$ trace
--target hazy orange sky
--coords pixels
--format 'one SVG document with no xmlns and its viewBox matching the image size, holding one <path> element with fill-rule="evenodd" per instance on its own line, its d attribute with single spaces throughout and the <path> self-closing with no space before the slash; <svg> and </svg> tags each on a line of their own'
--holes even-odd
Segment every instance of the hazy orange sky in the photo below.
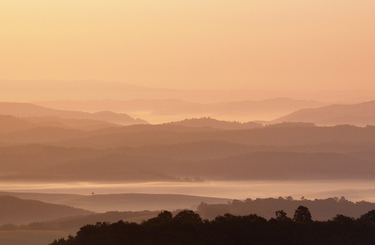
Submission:
<svg viewBox="0 0 375 245">
<path fill-rule="evenodd" d="M 132 1 L 118 0 L 6 0 L 0 2 L 0 79 L 28 80 L 43 79 L 72 80 L 91 79 L 165 88 L 190 89 L 313 89 L 374 90 L 375 76 L 375 0 L 369 0 L 224 0 L 136 0 Z"/>
</svg>

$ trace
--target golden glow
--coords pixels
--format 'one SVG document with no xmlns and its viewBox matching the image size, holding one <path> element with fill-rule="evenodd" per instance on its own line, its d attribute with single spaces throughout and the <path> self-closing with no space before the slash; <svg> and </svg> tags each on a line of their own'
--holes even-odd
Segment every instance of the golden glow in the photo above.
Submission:
<svg viewBox="0 0 375 245">
<path fill-rule="evenodd" d="M 375 77 L 375 16 L 375 2 L 371 0 L 348 1 L 292 0 L 283 1 L 275 0 L 236 0 L 232 1 L 216 0 L 183 0 L 133 1 L 111 0 L 107 1 L 91 0 L 34 0 L 13 0 L 0 2 L 0 79 L 30 80 L 37 79 L 75 80 L 88 79 L 128 83 L 147 86 L 183 89 L 312 89 L 372 89 Z"/>
</svg>

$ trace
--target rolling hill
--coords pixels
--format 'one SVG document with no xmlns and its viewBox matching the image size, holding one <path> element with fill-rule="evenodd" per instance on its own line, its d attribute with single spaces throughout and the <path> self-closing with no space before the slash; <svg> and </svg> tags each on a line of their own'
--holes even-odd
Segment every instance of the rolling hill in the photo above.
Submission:
<svg viewBox="0 0 375 245">
<path fill-rule="evenodd" d="M 28 121 L 22 118 L 20 118 L 8 115 L 0 115 L 0 134 L 2 134 L 14 132 L 24 130 L 26 130 L 37 127 L 38 125 L 34 123 Z"/>
<path fill-rule="evenodd" d="M 92 214 L 93 212 L 88 211 L 67 206 L 54 204 L 45 203 L 40 201 L 20 199 L 15 197 L 9 196 L 0 196 L 0 224 L 6 224 L 10 223 L 15 224 L 25 224 L 33 222 L 43 221 L 70 216 L 85 215 Z"/>
<path fill-rule="evenodd" d="M 166 124 L 179 125 L 187 127 L 211 127 L 216 129 L 229 130 L 250 129 L 259 128 L 263 128 L 262 124 L 251 122 L 245 123 L 235 122 L 223 121 L 214 119 L 212 118 L 207 117 L 203 118 L 200 118 L 186 119 L 182 121 L 172 122 Z"/>
<path fill-rule="evenodd" d="M 169 173 L 174 175 L 187 174 L 190 176 L 199 176 L 204 179 L 213 180 L 211 179 L 220 180 L 291 180 L 326 179 L 372 179 L 373 174 L 375 174 L 374 162 L 362 160 L 342 154 L 332 153 L 305 153 L 283 152 L 255 152 L 226 158 L 200 161 L 188 164 L 181 164 L 177 167 L 169 167 L 172 169 Z"/>
<path fill-rule="evenodd" d="M 72 207 L 84 209 L 102 213 L 110 211 L 123 211 L 162 210 L 170 210 L 183 209 L 195 207 L 202 202 L 213 204 L 226 203 L 232 199 L 199 196 L 172 194 L 145 194 L 135 193 L 113 194 L 78 195 L 68 194 L 31 193 L 0 192 L 0 196 L 10 196 L 25 199 L 31 199 L 54 204 L 71 206 Z"/>
<path fill-rule="evenodd" d="M 25 120 L 29 122 L 31 122 L 35 124 L 39 127 L 58 127 L 68 129 L 74 129 L 86 131 L 90 131 L 114 127 L 120 127 L 120 125 L 119 124 L 111 123 L 104 121 L 88 119 L 76 119 L 72 118 L 68 119 L 52 116 L 48 116 L 44 117 L 30 117 L 22 118 Z"/>
<path fill-rule="evenodd" d="M 135 119 L 126 114 L 120 113 L 108 112 L 99 112 L 91 113 L 76 111 L 72 111 L 56 110 L 35 105 L 28 103 L 18 103 L 4 102 L 0 102 L 0 114 L 5 115 L 9 115 L 21 117 L 46 117 L 51 116 L 58 117 L 66 119 L 89 119 L 94 120 L 105 121 L 111 123 L 119 124 L 123 125 L 142 124 L 147 124 L 147 122 L 141 119 Z"/>
<path fill-rule="evenodd" d="M 209 181 L 260 180 L 298 180 L 329 179 L 333 180 L 346 179 L 371 179 L 374 173 L 374 156 L 364 158 L 356 157 L 356 153 L 346 154 L 344 148 L 338 148 L 342 153 L 312 151 L 304 152 L 303 148 L 298 152 L 292 152 L 293 148 L 282 151 L 269 151 L 276 148 L 269 147 L 268 151 L 258 151 L 263 148 L 242 146 L 238 151 L 234 150 L 230 144 L 218 144 L 206 142 L 191 144 L 175 145 L 160 147 L 151 147 L 131 148 L 120 148 L 116 150 L 111 149 L 99 151 L 91 149 L 82 149 L 50 147 L 33 153 L 32 149 L 39 149 L 35 146 L 23 149 L 14 147 L 12 152 L 1 154 L 1 162 L 0 166 L 1 176 L 4 181 L 45 181 L 62 182 L 67 181 L 110 182 L 117 181 L 121 183 L 132 182 L 149 182 L 156 181 L 179 182 L 190 182 L 198 178 Z M 219 156 L 210 153 L 217 148 L 224 153 Z M 198 152 L 194 158 L 184 156 Z M 177 149 L 177 152 L 168 154 L 169 150 Z M 204 145 L 208 145 L 207 149 L 203 148 Z M 369 148 L 365 153 L 374 148 Z M 324 145 L 316 149 L 324 148 Z"/>
<path fill-rule="evenodd" d="M 372 143 L 375 136 L 375 127 L 371 126 L 363 128 L 345 125 L 330 127 L 266 127 L 257 129 L 241 130 L 217 130 L 210 128 L 191 128 L 174 125 L 134 125 L 134 126 L 98 131 L 87 134 L 85 138 L 79 138 L 52 143 L 57 146 L 72 147 L 87 147 L 100 149 L 124 147 L 124 146 L 137 147 L 149 145 L 177 144 L 201 141 L 223 141 L 240 144 L 251 145 L 273 145 L 284 146 L 311 145 L 327 143 L 356 144 L 360 142 L 364 144 Z"/>
<path fill-rule="evenodd" d="M 88 132 L 55 128 L 38 128 L 6 134 L 0 137 L 1 141 L 21 144 L 37 142 L 50 145 L 46 146 L 33 144 L 8 147 L 0 147 L 0 168 L 2 180 L 25 181 L 29 180 L 50 181 L 117 181 L 128 182 L 151 181 L 188 181 L 198 177 L 208 180 L 224 180 L 285 179 L 299 180 L 303 176 L 308 179 L 351 179 L 370 178 L 375 160 L 374 149 L 375 127 L 371 126 L 363 128 L 351 126 L 317 127 L 312 125 L 292 127 L 265 127 L 256 129 L 236 130 L 221 130 L 208 127 L 186 127 L 178 125 L 138 125 L 104 129 Z"/>
<path fill-rule="evenodd" d="M 65 100 L 59 101 L 44 101 L 32 102 L 38 105 L 61 110 L 77 110 L 89 112 L 95 112 L 99 110 L 104 111 L 111 111 L 121 113 L 128 113 L 148 120 L 155 123 L 165 123 L 169 121 L 176 121 L 187 118 L 211 117 L 223 120 L 237 120 L 243 122 L 257 120 L 268 120 L 276 118 L 301 109 L 310 108 L 315 108 L 327 105 L 327 104 L 312 100 L 301 100 L 286 98 L 275 98 L 258 101 L 238 98 L 232 98 L 232 101 L 224 101 L 212 103 L 202 103 L 187 101 L 180 99 L 145 99 L 123 100 L 116 100 L 106 99 L 102 100 L 70 101 Z"/>
<path fill-rule="evenodd" d="M 46 127 L 50 127 L 66 129 L 74 129 L 86 131 L 90 131 L 114 127 L 120 127 L 120 125 L 104 121 L 88 119 L 75 119 L 73 118 L 69 119 L 65 119 L 58 117 L 54 116 L 38 117 L 22 117 L 7 115 L 0 115 L 0 134 L 15 133 L 13 132 L 22 131 L 38 128 Z"/>
<path fill-rule="evenodd" d="M 272 98 L 274 99 L 269 99 L 257 101 L 249 100 L 233 101 L 216 103 L 206 104 L 193 104 L 180 106 L 176 105 L 174 108 L 154 111 L 153 114 L 160 115 L 173 115 L 182 114 L 191 116 L 202 116 L 221 117 L 225 116 L 227 117 L 231 116 L 233 117 L 238 116 L 242 117 L 249 116 L 256 118 L 257 114 L 261 119 L 265 116 L 270 117 L 270 116 L 286 114 L 286 113 L 301 109 L 321 107 L 326 104 L 311 100 L 298 100 L 287 98 Z"/>
<path fill-rule="evenodd" d="M 84 100 L 86 101 L 78 100 L 67 100 L 45 101 L 41 101 L 31 102 L 34 104 L 49 108 L 60 110 L 72 110 L 74 107 L 76 110 L 88 112 L 105 111 L 111 111 L 121 113 L 142 111 L 148 113 L 158 110 L 166 110 L 178 107 L 182 107 L 191 105 L 200 104 L 185 101 L 178 99 L 144 99 L 122 100 L 102 99 L 104 100 Z"/>
<path fill-rule="evenodd" d="M 275 120 L 271 123 L 290 122 L 309 122 L 314 123 L 317 125 L 326 125 L 328 126 L 333 125 L 348 124 L 360 126 L 375 125 L 375 100 L 373 101 L 350 105 L 333 105 L 312 109 L 304 109 L 297 111 L 285 116 Z"/>
<path fill-rule="evenodd" d="M 69 129 L 58 127 L 36 127 L 34 128 L 22 130 L 0 135 L 0 141 L 11 144 L 21 144 L 42 143 L 55 142 L 55 141 L 75 139 L 82 138 L 86 136 L 86 132 L 81 130 L 73 129 Z"/>
</svg>

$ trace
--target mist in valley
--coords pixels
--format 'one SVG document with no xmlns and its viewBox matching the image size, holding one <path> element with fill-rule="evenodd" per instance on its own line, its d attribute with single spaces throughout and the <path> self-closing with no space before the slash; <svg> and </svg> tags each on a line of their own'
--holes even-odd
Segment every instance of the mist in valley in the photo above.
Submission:
<svg viewBox="0 0 375 245">
<path fill-rule="evenodd" d="M 0 203 L 4 209 L 0 224 L 0 240 L 24 244 L 27 236 L 30 241 L 42 242 L 75 233 L 82 226 L 99 222 L 115 222 L 119 220 L 141 223 L 156 216 L 162 210 L 175 211 L 187 209 L 196 210 L 203 218 L 212 219 L 227 212 L 239 215 L 256 213 L 271 219 L 276 208 L 281 207 L 290 212 L 299 205 L 305 205 L 315 212 L 316 219 L 327 220 L 338 210 L 344 214 L 358 217 L 369 209 L 375 208 L 374 169 L 375 132 L 374 101 L 351 103 L 333 103 L 292 98 L 272 98 L 263 100 L 236 100 L 211 103 L 203 102 L 190 102 L 178 99 L 98 100 L 65 100 L 30 102 L 0 102 Z M 137 113 L 142 117 L 134 117 L 126 111 Z M 334 204 L 340 209 L 329 209 Z"/>
<path fill-rule="evenodd" d="M 313 215 L 311 222 L 329 222 L 367 227 L 375 206 L 375 93 L 373 82 L 375 77 L 374 20 L 375 3 L 363 0 L 355 4 L 349 1 L 308 2 L 250 1 L 164 1 L 147 3 L 127 1 L 25 1 L 0 2 L 0 27 L 2 31 L 0 61 L 0 243 L 9 245 L 58 244 L 84 245 L 73 237 L 82 227 L 100 229 L 113 226 L 158 227 L 176 222 L 172 230 L 189 219 L 203 232 L 202 224 L 210 225 L 226 221 L 250 220 L 278 227 L 303 224 L 293 214 L 298 207 L 307 207 Z"/>
</svg>

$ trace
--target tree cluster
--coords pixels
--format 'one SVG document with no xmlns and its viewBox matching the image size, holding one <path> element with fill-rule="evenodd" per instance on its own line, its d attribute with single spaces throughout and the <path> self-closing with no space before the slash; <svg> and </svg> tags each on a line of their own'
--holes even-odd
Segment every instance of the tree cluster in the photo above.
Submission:
<svg viewBox="0 0 375 245">
<path fill-rule="evenodd" d="M 292 214 L 298 206 L 304 206 L 309 208 L 310 212 L 314 214 L 314 220 L 318 220 L 322 221 L 330 219 L 337 214 L 344 214 L 351 217 L 359 218 L 364 213 L 375 208 L 375 203 L 365 202 L 366 201 L 356 202 L 352 202 L 346 199 L 342 196 L 341 198 L 335 197 L 323 199 L 308 200 L 303 197 L 300 199 L 294 199 L 290 196 L 287 197 L 247 199 L 242 201 L 240 200 L 234 200 L 225 204 L 209 204 L 202 202 L 197 208 L 197 210 L 202 217 L 209 219 L 213 219 L 218 216 L 227 213 L 238 215 L 246 215 L 250 213 L 255 213 L 267 219 L 273 218 L 276 210 L 283 210 L 287 213 Z"/>
<path fill-rule="evenodd" d="M 356 219 L 339 214 L 329 221 L 313 221 L 308 208 L 301 206 L 295 210 L 294 218 L 289 218 L 283 210 L 276 211 L 276 217 L 268 220 L 254 214 L 239 216 L 228 214 L 219 216 L 212 220 L 204 220 L 196 213 L 190 210 L 183 210 L 174 216 L 168 211 L 161 212 L 157 217 L 150 219 L 139 224 L 120 221 L 116 223 L 99 223 L 82 227 L 75 236 L 70 236 L 66 239 L 56 240 L 49 245 L 177 245 L 230 245 L 234 244 L 239 245 L 260 244 L 297 245 L 302 244 L 306 245 L 345 244 L 375 244 L 375 209 Z"/>
</svg>

